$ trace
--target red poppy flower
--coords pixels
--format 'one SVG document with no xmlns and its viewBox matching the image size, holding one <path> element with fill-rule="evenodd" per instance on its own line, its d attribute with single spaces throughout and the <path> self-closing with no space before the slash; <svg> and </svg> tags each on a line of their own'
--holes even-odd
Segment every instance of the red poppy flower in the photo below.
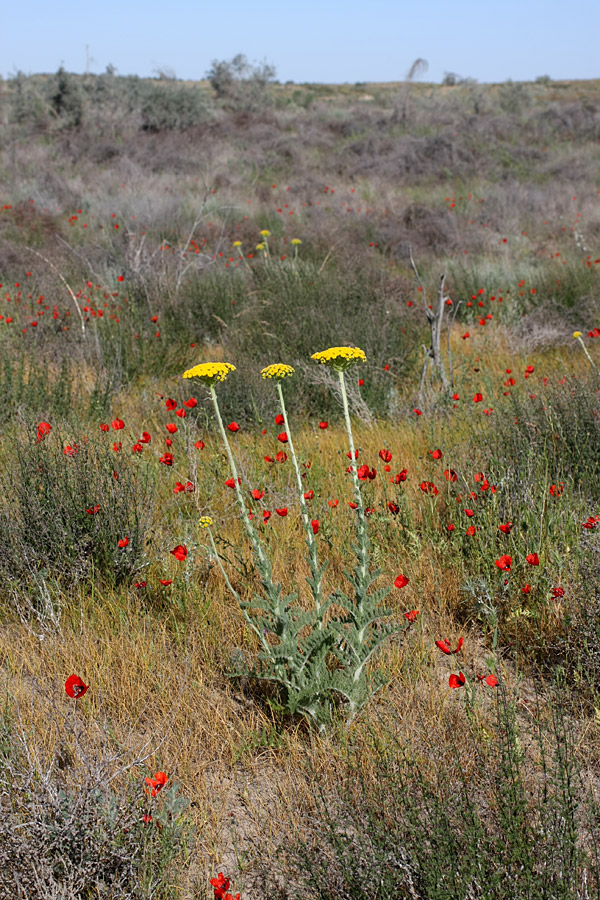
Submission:
<svg viewBox="0 0 600 900">
<path fill-rule="evenodd" d="M 407 619 L 411 623 L 415 621 L 420 614 L 421 613 L 417 610 L 414 610 L 404 613 L 404 615 Z"/>
<path fill-rule="evenodd" d="M 184 418 L 187 416 L 187 412 L 182 408 L 178 409 L 175 413 L 179 418 Z"/>
<path fill-rule="evenodd" d="M 266 510 L 264 510 L 263 513 L 263 518 L 264 522 L 266 522 L 270 519 L 271 515 L 272 515 L 270 511 Z"/>
<path fill-rule="evenodd" d="M 327 429 L 328 427 L 328 422 L 324 421 L 321 421 L 319 424 L 319 428 L 323 430 Z"/>
<path fill-rule="evenodd" d="M 476 532 L 476 527 L 472 525 L 470 527 L 466 529 L 466 532 L 465 532 L 467 536 L 474 536 Z"/>
<path fill-rule="evenodd" d="M 165 403 L 166 409 L 169 411 L 175 410 L 177 405 L 176 403 L 172 398 L 168 398 Z"/>
<path fill-rule="evenodd" d="M 132 446 L 132 452 L 135 453 L 141 453 L 143 450 L 143 446 L 140 442 L 136 443 Z"/>
<path fill-rule="evenodd" d="M 144 431 L 141 438 L 139 439 L 139 443 L 144 444 L 149 444 L 151 441 L 151 436 L 148 432 Z"/>
<path fill-rule="evenodd" d="M 237 432 L 239 429 L 239 424 L 235 422 L 232 422 L 227 425 L 227 429 L 231 432 Z"/>
<path fill-rule="evenodd" d="M 497 677 L 493 674 L 489 674 L 484 680 L 487 685 L 493 687 L 497 686 L 499 682 L 498 681 Z"/>
<path fill-rule="evenodd" d="M 394 582 L 394 586 L 399 589 L 403 588 L 409 583 L 409 579 L 405 574 L 401 574 L 396 577 Z"/>
<path fill-rule="evenodd" d="M 280 517 L 284 517 L 287 516 L 288 512 L 288 508 L 283 508 L 277 509 L 277 507 L 275 511 Z"/>
<path fill-rule="evenodd" d="M 449 532 L 453 532 L 455 529 L 455 525 L 452 523 L 451 523 L 446 526 L 448 531 Z"/>
<path fill-rule="evenodd" d="M 398 505 L 392 501 L 388 501 L 387 505 L 389 510 L 393 515 L 397 515 L 399 513 L 399 509 L 400 509 Z"/>
<path fill-rule="evenodd" d="M 463 644 L 463 638 L 460 636 L 457 646 L 455 650 L 452 650 L 450 645 L 448 641 L 444 640 L 436 640 L 435 643 L 438 648 L 444 653 L 448 655 L 452 655 L 457 654 L 460 650 Z"/>
<path fill-rule="evenodd" d="M 311 525 L 313 532 L 316 535 L 318 533 L 319 527 L 319 520 L 317 519 L 313 519 L 315 520 L 311 520 Z"/>
<path fill-rule="evenodd" d="M 403 469 L 402 471 L 394 476 L 390 479 L 390 483 L 397 484 L 403 482 L 407 480 L 407 469 Z"/>
<path fill-rule="evenodd" d="M 466 679 L 463 673 L 461 672 L 457 675 L 453 673 L 449 675 L 449 687 L 454 689 L 464 686 Z"/>
<path fill-rule="evenodd" d="M 384 463 L 389 463 L 392 458 L 392 454 L 390 450 L 384 449 L 380 449 L 378 454 Z"/>
<path fill-rule="evenodd" d="M 142 581 L 140 582 L 136 582 L 135 585 L 134 585 L 136 589 L 143 589 L 147 586 L 147 582 L 146 581 Z"/>
<path fill-rule="evenodd" d="M 526 556 L 526 561 L 532 566 L 538 566 L 539 564 L 539 558 L 538 554 L 534 552 L 535 553 L 531 553 Z"/>
<path fill-rule="evenodd" d="M 277 439 L 279 442 L 284 443 L 284 444 L 288 442 L 288 437 L 286 432 L 283 432 L 278 435 Z"/>
<path fill-rule="evenodd" d="M 560 496 L 563 492 L 564 487 L 564 483 L 559 483 L 558 485 L 552 484 L 549 489 L 550 496 Z"/>
<path fill-rule="evenodd" d="M 283 463 L 288 460 L 287 459 L 287 454 L 283 451 L 279 451 L 276 455 L 275 460 L 278 462 Z"/>
<path fill-rule="evenodd" d="M 102 432 L 108 432 L 110 428 L 110 427 L 107 423 L 103 423 L 99 425 Z"/>
<path fill-rule="evenodd" d="M 512 563 L 512 557 L 509 555 L 503 555 L 495 561 L 496 566 L 500 569 L 506 571 L 510 571 Z"/>
<path fill-rule="evenodd" d="M 184 405 L 189 408 L 195 408 L 197 405 L 197 400 L 193 397 L 184 402 Z"/>
<path fill-rule="evenodd" d="M 178 429 L 176 425 L 172 423 L 169 423 L 165 426 L 167 431 L 171 434 L 177 433 Z"/>
<path fill-rule="evenodd" d="M 177 545 L 174 549 L 169 552 L 179 561 L 184 561 L 188 555 L 188 551 L 186 545 Z"/>
<path fill-rule="evenodd" d="M 173 466 L 173 454 L 169 452 L 165 452 L 159 459 L 159 462 L 164 464 L 168 466 Z"/>
<path fill-rule="evenodd" d="M 528 594 L 530 593 L 532 589 L 530 585 L 529 584 L 525 584 L 521 590 L 523 594 Z"/>
<path fill-rule="evenodd" d="M 480 393 L 476 393 L 473 398 L 473 402 L 478 403 L 476 402 L 481 402 L 483 399 L 482 394 Z"/>
<path fill-rule="evenodd" d="M 355 510 L 358 508 L 358 504 L 357 503 L 353 501 L 349 501 L 348 504 L 349 507 Z"/>
<path fill-rule="evenodd" d="M 444 475 L 447 481 L 454 483 L 457 481 L 457 474 L 454 470 L 450 469 L 448 469 L 444 471 Z"/>
<path fill-rule="evenodd" d="M 274 421 L 276 425 L 280 425 L 284 423 L 284 418 L 283 414 L 279 413 L 275 418 Z"/>
<path fill-rule="evenodd" d="M 94 515 L 96 514 L 100 511 L 101 507 L 100 505 L 96 505 L 94 506 L 86 509 L 86 512 L 90 514 L 90 515 Z"/>
<path fill-rule="evenodd" d="M 51 425 L 46 422 L 40 422 L 37 427 L 37 438 L 36 443 L 40 443 L 44 438 L 46 436 L 50 433 L 51 429 Z"/>
<path fill-rule="evenodd" d="M 337 499 L 331 499 L 333 500 L 328 500 L 328 505 L 332 508 L 336 508 L 338 505 L 339 504 L 339 500 Z"/>
<path fill-rule="evenodd" d="M 144 789 L 153 797 L 156 797 L 168 781 L 168 776 L 163 772 L 156 772 L 153 778 L 147 777 L 145 779 L 146 784 L 149 786 Z"/>
<path fill-rule="evenodd" d="M 464 511 L 466 515 L 466 516 L 470 518 L 474 516 L 474 511 L 471 509 L 465 509 Z"/>
<path fill-rule="evenodd" d="M 73 699 L 77 699 L 85 694 L 89 686 L 85 685 L 81 678 L 74 674 L 69 676 L 64 685 L 67 695 Z"/>
<path fill-rule="evenodd" d="M 422 411 L 420 409 L 416 408 L 412 410 L 417 416 L 421 416 L 422 415 Z"/>
<path fill-rule="evenodd" d="M 586 522 L 582 523 L 582 528 L 590 530 L 595 529 L 600 523 L 600 516 L 590 516 Z"/>
<path fill-rule="evenodd" d="M 116 419 L 112 421 L 111 425 L 114 430 L 120 430 L 124 428 L 124 422 L 117 418 Z"/>
<path fill-rule="evenodd" d="M 359 452 L 357 448 L 354 452 L 354 458 L 357 459 L 358 459 Z M 352 459 L 352 455 L 350 451 L 349 450 L 346 454 L 349 459 Z"/>
<path fill-rule="evenodd" d="M 565 591 L 563 587 L 559 586 L 558 586 L 551 589 L 551 595 L 553 599 L 557 599 L 564 596 L 565 595 Z"/>
<path fill-rule="evenodd" d="M 124 538 L 118 540 L 118 545 L 120 548 L 124 548 L 128 546 L 129 542 L 129 538 L 128 537 L 124 537 Z"/>
<path fill-rule="evenodd" d="M 425 481 L 420 484 L 420 489 L 425 493 L 435 496 L 439 495 L 439 491 L 434 483 Z"/>
<path fill-rule="evenodd" d="M 230 487 L 228 488 L 234 489 L 235 487 L 235 482 L 233 478 L 229 478 L 224 482 L 225 486 Z M 238 476 L 238 485 L 241 484 L 241 480 Z"/>
<path fill-rule="evenodd" d="M 198 440 L 194 445 L 196 449 L 200 449 L 201 450 L 205 448 L 205 442 L 201 441 L 203 440 Z"/>
<path fill-rule="evenodd" d="M 314 492 L 312 489 L 304 493 L 304 499 L 307 501 L 312 500 L 314 497 Z"/>
<path fill-rule="evenodd" d="M 436 460 L 437 460 L 441 459 L 443 455 L 441 450 L 437 449 L 431 453 L 432 458 Z"/>
<path fill-rule="evenodd" d="M 507 522 L 509 523 L 501 524 L 499 526 L 499 530 L 503 533 L 509 535 L 514 524 L 511 522 Z"/>
<path fill-rule="evenodd" d="M 161 579 L 160 581 L 161 585 L 166 586 L 168 586 L 172 584 L 172 579 L 163 580 Z"/>
</svg>

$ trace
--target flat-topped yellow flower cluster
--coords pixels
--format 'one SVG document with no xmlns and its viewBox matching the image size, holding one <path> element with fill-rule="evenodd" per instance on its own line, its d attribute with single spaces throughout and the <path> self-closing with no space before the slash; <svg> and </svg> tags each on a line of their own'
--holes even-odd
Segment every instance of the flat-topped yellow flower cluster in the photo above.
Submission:
<svg viewBox="0 0 600 900">
<path fill-rule="evenodd" d="M 278 379 L 280 380 L 286 377 L 292 376 L 294 373 L 294 368 L 291 366 L 286 364 L 277 363 L 268 366 L 261 370 L 262 379 Z"/>
<path fill-rule="evenodd" d="M 183 373 L 183 378 L 196 378 L 209 385 L 225 381 L 229 373 L 235 371 L 235 367 L 232 363 L 218 362 L 212 362 L 208 363 L 201 363 Z"/>
<path fill-rule="evenodd" d="M 341 346 L 343 347 L 333 347 L 326 350 L 312 354 L 312 359 L 319 363 L 332 367 L 338 371 L 342 371 L 357 362 L 366 362 L 366 356 L 364 351 L 356 347 Z"/>
<path fill-rule="evenodd" d="M 213 522 L 212 518 L 209 516 L 202 516 L 199 520 L 198 525 L 203 528 L 207 528 L 211 526 L 212 526 Z"/>
</svg>

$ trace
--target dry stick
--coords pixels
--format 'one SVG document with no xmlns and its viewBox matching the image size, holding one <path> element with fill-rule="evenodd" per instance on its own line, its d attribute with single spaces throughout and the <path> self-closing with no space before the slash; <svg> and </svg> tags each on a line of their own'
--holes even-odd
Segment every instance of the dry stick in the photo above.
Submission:
<svg viewBox="0 0 600 900">
<path fill-rule="evenodd" d="M 25 249 L 42 259 L 59 277 L 65 286 L 74 303 L 81 322 L 82 332 L 85 337 L 86 331 L 84 318 L 76 296 L 68 283 L 62 274 L 52 262 L 36 250 L 30 247 L 25 247 Z"/>
<path fill-rule="evenodd" d="M 412 249 L 409 245 L 409 258 L 423 295 L 424 311 L 430 327 L 430 333 L 431 343 L 425 363 L 424 370 L 427 366 L 430 359 L 436 368 L 441 379 L 444 391 L 448 392 L 449 382 L 442 358 L 440 345 L 445 301 L 444 290 L 445 274 L 441 274 L 438 290 L 438 304 L 437 313 L 432 312 L 427 303 L 425 287 L 417 269 L 412 253 Z M 423 399 L 422 390 L 424 379 L 423 374 L 419 396 L 420 403 Z"/>
</svg>

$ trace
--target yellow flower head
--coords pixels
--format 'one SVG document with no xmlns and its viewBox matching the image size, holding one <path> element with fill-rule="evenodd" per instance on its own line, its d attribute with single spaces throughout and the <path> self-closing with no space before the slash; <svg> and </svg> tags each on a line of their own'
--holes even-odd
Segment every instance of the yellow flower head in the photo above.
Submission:
<svg viewBox="0 0 600 900">
<path fill-rule="evenodd" d="M 266 246 L 265 242 L 257 244 L 255 249 L 258 250 L 264 250 Z"/>
<path fill-rule="evenodd" d="M 238 240 L 233 242 L 233 247 L 240 247 L 242 244 L 242 242 Z"/>
<path fill-rule="evenodd" d="M 294 245 L 299 245 L 303 242 L 299 239 L 295 238 L 291 240 L 291 244 Z"/>
<path fill-rule="evenodd" d="M 235 371 L 235 366 L 229 363 L 219 362 L 214 362 L 210 363 L 202 363 L 184 372 L 182 378 L 197 378 L 207 385 L 214 385 L 215 383 L 225 381 L 229 373 Z"/>
<path fill-rule="evenodd" d="M 264 229 L 260 231 L 261 236 L 263 237 L 267 237 L 271 235 L 271 232 L 268 230 Z"/>
<path fill-rule="evenodd" d="M 208 516 L 202 516 L 199 520 L 198 525 L 202 528 L 207 528 L 211 526 L 212 526 L 213 522 L 212 518 Z"/>
<path fill-rule="evenodd" d="M 326 350 L 312 354 L 311 358 L 321 364 L 326 365 L 338 371 L 343 371 L 352 365 L 357 362 L 366 362 L 366 357 L 365 352 L 358 348 L 345 346 L 330 348 Z"/>
<path fill-rule="evenodd" d="M 573 338 L 576 339 L 581 337 L 582 336 L 582 332 L 578 331 L 574 331 L 576 332 L 573 332 Z"/>
<path fill-rule="evenodd" d="M 261 370 L 262 379 L 275 379 L 280 380 L 286 377 L 294 375 L 294 368 L 288 365 L 279 363 L 270 365 Z"/>
</svg>

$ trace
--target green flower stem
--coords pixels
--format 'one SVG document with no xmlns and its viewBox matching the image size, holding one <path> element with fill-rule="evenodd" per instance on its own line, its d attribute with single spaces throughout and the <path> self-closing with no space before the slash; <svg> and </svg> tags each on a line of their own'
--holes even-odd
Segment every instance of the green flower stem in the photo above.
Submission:
<svg viewBox="0 0 600 900">
<path fill-rule="evenodd" d="M 310 516 L 304 495 L 304 487 L 293 443 L 281 383 L 278 379 L 276 385 L 291 457 L 295 473 L 302 518 L 307 537 L 307 543 L 309 551 L 309 560 L 315 585 L 313 591 L 317 613 L 321 610 L 322 595 L 321 586 L 321 573 L 319 569 L 318 560 L 317 544 L 310 520 Z M 323 628 L 323 623 L 320 619 L 319 628 Z"/>
<path fill-rule="evenodd" d="M 363 528 L 365 525 L 365 519 L 363 498 L 357 473 L 355 448 L 353 438 L 346 388 L 344 374 L 343 370 L 338 370 L 345 422 L 351 458 L 351 469 L 359 515 Z"/>
<path fill-rule="evenodd" d="M 597 367 L 590 355 L 585 345 L 581 336 L 578 336 L 577 339 L 581 345 L 586 356 L 588 360 L 594 369 L 598 371 Z"/>
<path fill-rule="evenodd" d="M 259 560 L 263 567 L 268 563 L 266 556 L 256 531 L 252 525 L 243 497 L 241 489 L 235 460 L 229 443 L 220 412 L 218 401 L 214 385 L 210 385 L 210 392 L 220 433 L 225 446 L 234 483 L 234 487 L 244 526 Z"/>
</svg>

